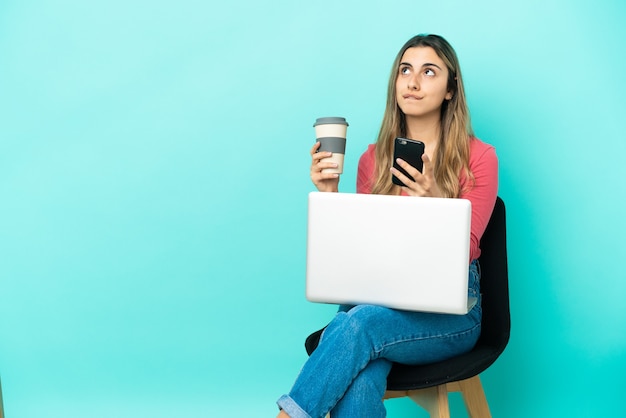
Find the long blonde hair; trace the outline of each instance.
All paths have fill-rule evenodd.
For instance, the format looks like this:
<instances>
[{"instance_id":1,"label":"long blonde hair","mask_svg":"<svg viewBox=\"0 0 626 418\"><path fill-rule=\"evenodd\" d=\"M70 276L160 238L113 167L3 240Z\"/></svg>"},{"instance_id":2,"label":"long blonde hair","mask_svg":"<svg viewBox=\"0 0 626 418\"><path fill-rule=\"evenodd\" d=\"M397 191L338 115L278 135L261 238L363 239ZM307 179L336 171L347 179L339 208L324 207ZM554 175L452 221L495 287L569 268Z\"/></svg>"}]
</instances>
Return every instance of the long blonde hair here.
<instances>
[{"instance_id":1,"label":"long blonde hair","mask_svg":"<svg viewBox=\"0 0 626 418\"><path fill-rule=\"evenodd\" d=\"M414 47L431 47L444 62L448 69L448 89L452 95L451 100L444 100L441 110L441 135L434 163L435 180L445 197L458 197L462 191L459 182L460 173L464 170L468 179L474 180L469 168L469 141L473 134L458 59L452 46L441 36L429 34L412 37L401 49L394 61L389 81L386 107L376 145L376 163L375 178L372 185L372 194L392 194L394 189L389 168L392 164L394 137L406 136L407 132L405 115L398 106L396 95L396 82L400 62L407 49Z\"/></svg>"}]
</instances>

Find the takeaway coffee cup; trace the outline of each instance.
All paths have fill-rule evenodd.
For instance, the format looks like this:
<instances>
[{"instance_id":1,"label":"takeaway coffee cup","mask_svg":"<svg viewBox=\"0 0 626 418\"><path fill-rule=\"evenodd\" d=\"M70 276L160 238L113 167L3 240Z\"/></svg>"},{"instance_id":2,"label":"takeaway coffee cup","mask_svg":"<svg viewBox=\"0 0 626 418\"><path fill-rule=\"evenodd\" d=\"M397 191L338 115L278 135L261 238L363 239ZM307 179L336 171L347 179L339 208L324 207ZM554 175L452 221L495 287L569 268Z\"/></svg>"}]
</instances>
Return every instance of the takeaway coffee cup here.
<instances>
[{"instance_id":1,"label":"takeaway coffee cup","mask_svg":"<svg viewBox=\"0 0 626 418\"><path fill-rule=\"evenodd\" d=\"M344 160L346 141L346 135L348 124L345 118L341 117L323 117L317 119L314 125L316 136L321 145L318 151L332 152L332 156L321 160L323 162L333 162L337 164L337 168L329 168L321 170L324 173L331 173L342 174Z\"/></svg>"}]
</instances>

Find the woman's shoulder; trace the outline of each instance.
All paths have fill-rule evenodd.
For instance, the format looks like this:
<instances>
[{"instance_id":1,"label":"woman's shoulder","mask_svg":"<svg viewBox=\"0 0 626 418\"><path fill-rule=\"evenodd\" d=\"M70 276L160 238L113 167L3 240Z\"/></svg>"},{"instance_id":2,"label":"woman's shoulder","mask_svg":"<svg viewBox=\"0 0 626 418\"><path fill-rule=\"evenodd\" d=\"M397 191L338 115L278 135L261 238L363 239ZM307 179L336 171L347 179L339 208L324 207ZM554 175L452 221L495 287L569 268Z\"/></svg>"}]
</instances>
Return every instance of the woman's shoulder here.
<instances>
[{"instance_id":1,"label":"woman's shoulder","mask_svg":"<svg viewBox=\"0 0 626 418\"><path fill-rule=\"evenodd\" d=\"M470 151L483 151L491 150L495 151L495 147L492 145L487 143L476 137L472 136L471 138L470 136Z\"/></svg>"},{"instance_id":2,"label":"woman's shoulder","mask_svg":"<svg viewBox=\"0 0 626 418\"><path fill-rule=\"evenodd\" d=\"M486 158L493 159L497 159L495 148L494 146L483 141L476 137L470 137L470 161L480 159Z\"/></svg>"},{"instance_id":3,"label":"woman's shoulder","mask_svg":"<svg viewBox=\"0 0 626 418\"><path fill-rule=\"evenodd\" d=\"M368 145L366 150L361 154L360 160L364 161L367 160L371 161L375 160L375 156L376 144L374 143Z\"/></svg>"},{"instance_id":4,"label":"woman's shoulder","mask_svg":"<svg viewBox=\"0 0 626 418\"><path fill-rule=\"evenodd\" d=\"M368 144L366 151L362 154L374 154L375 152L376 147L376 143L370 143L372 144Z\"/></svg>"}]
</instances>

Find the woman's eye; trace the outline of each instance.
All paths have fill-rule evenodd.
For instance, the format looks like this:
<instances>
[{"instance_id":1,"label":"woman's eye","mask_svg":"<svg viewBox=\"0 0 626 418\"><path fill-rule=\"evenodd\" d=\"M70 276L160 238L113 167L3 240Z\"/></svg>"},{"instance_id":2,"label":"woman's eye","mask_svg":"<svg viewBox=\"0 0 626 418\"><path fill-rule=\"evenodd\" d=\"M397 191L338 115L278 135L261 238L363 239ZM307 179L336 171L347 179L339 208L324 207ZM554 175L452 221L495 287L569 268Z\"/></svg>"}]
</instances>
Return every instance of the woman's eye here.
<instances>
[{"instance_id":1,"label":"woman's eye","mask_svg":"<svg viewBox=\"0 0 626 418\"><path fill-rule=\"evenodd\" d=\"M400 73L403 75L411 74L410 73L410 68L408 67L401 67L400 69Z\"/></svg>"},{"instance_id":2,"label":"woman's eye","mask_svg":"<svg viewBox=\"0 0 626 418\"><path fill-rule=\"evenodd\" d=\"M435 74L435 72L431 69L426 69L424 73L425 75L430 76L434 76Z\"/></svg>"}]
</instances>

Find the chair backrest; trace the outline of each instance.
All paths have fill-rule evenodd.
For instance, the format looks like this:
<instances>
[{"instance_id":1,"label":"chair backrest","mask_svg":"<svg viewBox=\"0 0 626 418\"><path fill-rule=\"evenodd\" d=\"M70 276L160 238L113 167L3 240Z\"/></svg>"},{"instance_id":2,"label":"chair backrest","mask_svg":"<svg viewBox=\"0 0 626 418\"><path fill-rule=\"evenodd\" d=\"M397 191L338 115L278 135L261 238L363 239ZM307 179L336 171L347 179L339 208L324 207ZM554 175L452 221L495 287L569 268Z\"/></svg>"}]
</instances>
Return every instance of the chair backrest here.
<instances>
[{"instance_id":1,"label":"chair backrest","mask_svg":"<svg viewBox=\"0 0 626 418\"><path fill-rule=\"evenodd\" d=\"M481 240L481 255L479 259L481 271L481 284L483 317L482 330L478 345L485 345L500 348L500 353L508 343L510 332L510 314L508 280L508 267L506 237L506 215L504 201L498 197L490 220Z\"/></svg>"}]
</instances>

